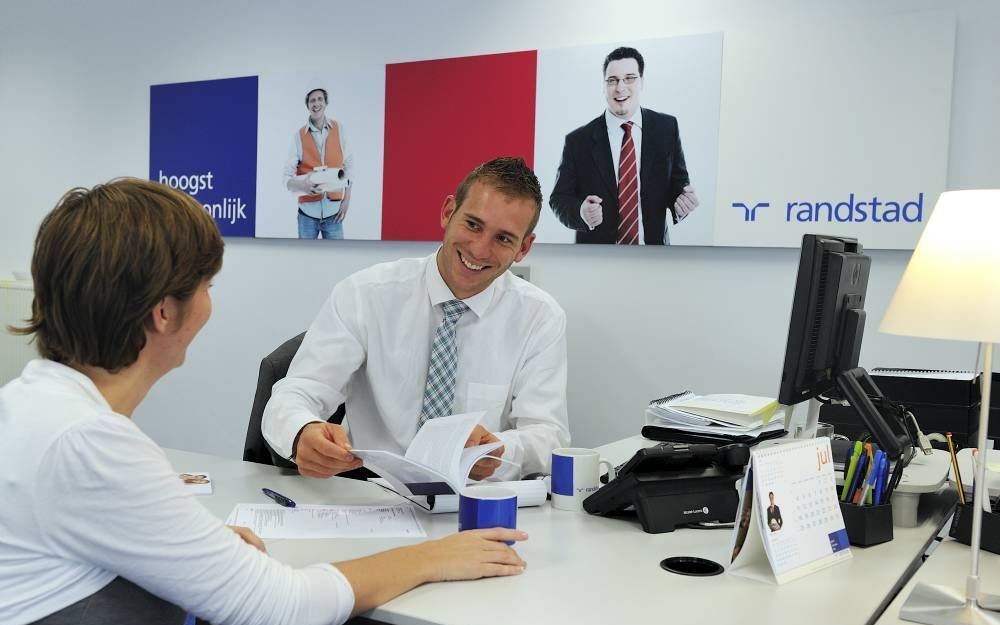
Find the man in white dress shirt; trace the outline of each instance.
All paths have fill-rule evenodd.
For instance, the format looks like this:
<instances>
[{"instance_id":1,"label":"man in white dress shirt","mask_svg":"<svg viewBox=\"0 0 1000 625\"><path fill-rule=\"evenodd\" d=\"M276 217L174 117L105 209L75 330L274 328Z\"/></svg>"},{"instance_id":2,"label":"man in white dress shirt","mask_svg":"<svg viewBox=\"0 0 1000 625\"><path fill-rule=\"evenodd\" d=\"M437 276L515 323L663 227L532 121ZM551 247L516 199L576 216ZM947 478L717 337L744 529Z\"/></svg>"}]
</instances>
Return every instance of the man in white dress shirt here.
<instances>
[{"instance_id":1,"label":"man in white dress shirt","mask_svg":"<svg viewBox=\"0 0 1000 625\"><path fill-rule=\"evenodd\" d=\"M566 398L566 365L565 313L550 295L506 271L530 252L541 205L541 193L537 179L521 158L500 158L478 166L444 202L439 219L445 231L441 247L434 255L375 265L346 278L336 286L309 329L284 379L275 384L261 424L264 437L277 453L296 462L302 475L327 478L362 465L350 452L352 445L404 453L418 430L434 334L444 318L443 304L460 299L468 308L455 325L456 362L452 413L486 410L486 416L467 441L468 446L501 440L504 445L492 454L510 462L483 461L476 466L471 477L517 479L520 474L547 470L551 450L569 444ZM345 401L348 430L323 420Z\"/></svg>"}]
</instances>

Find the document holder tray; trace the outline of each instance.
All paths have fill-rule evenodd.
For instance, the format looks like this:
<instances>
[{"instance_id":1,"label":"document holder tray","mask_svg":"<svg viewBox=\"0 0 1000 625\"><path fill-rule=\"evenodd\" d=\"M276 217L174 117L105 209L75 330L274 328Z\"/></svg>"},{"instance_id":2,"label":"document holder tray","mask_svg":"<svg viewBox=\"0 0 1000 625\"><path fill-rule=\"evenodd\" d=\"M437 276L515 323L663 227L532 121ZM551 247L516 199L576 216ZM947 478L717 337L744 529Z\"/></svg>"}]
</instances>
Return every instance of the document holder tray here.
<instances>
[{"instance_id":1,"label":"document holder tray","mask_svg":"<svg viewBox=\"0 0 1000 625\"><path fill-rule=\"evenodd\" d=\"M584 510L592 514L607 516L637 516L646 533L670 533L679 525L704 522L731 522L735 520L740 495L734 485L743 475L743 468L729 468L714 463L706 466L636 473L620 476L585 499L583 503Z\"/></svg>"}]
</instances>

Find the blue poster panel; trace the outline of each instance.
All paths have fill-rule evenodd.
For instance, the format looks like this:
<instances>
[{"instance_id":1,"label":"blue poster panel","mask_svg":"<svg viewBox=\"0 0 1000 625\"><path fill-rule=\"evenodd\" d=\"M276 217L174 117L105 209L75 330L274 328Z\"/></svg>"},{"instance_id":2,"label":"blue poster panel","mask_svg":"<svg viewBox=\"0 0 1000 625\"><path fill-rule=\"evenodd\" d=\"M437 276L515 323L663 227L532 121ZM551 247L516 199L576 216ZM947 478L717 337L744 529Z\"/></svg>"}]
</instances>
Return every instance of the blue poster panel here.
<instances>
[{"instance_id":1,"label":"blue poster panel","mask_svg":"<svg viewBox=\"0 0 1000 625\"><path fill-rule=\"evenodd\" d=\"M257 146L258 81L256 76L150 86L150 139L149 178L186 192L199 201L213 218L224 236L255 237Z\"/></svg>"}]
</instances>

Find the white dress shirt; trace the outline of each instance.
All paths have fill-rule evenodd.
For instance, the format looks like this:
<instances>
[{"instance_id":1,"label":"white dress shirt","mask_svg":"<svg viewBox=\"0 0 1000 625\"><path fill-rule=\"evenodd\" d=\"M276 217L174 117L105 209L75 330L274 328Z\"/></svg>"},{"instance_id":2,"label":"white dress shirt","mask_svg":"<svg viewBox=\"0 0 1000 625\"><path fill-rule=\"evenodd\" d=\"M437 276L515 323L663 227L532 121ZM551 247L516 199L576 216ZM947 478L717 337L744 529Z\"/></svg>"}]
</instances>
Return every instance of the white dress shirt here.
<instances>
[{"instance_id":1,"label":"white dress shirt","mask_svg":"<svg viewBox=\"0 0 1000 625\"><path fill-rule=\"evenodd\" d=\"M639 213L638 224L639 228L638 237L638 245L644 245L644 232L642 216L641 191L642 117L641 108L637 108L629 120L623 120L615 116L606 110L605 115L613 164L614 177L617 183L624 130L621 125L629 121L633 123L631 133L636 155L637 192Z\"/></svg>"},{"instance_id":2,"label":"white dress shirt","mask_svg":"<svg viewBox=\"0 0 1000 625\"><path fill-rule=\"evenodd\" d=\"M216 624L343 623L354 607L354 593L347 579L332 565L320 564L297 570L272 559L246 543L209 513L185 487L159 447L128 418L114 412L88 377L62 364L36 359L28 364L19 378L0 389L0 465L3 503L0 507L0 623L15 625L36 621L93 594L120 575L160 597Z\"/></svg>"},{"instance_id":3,"label":"white dress shirt","mask_svg":"<svg viewBox=\"0 0 1000 625\"><path fill-rule=\"evenodd\" d=\"M440 304L455 298L438 272L435 253L425 258L405 259L365 269L338 283L308 331L284 378L276 383L263 417L262 430L267 441L280 455L291 458L295 436L307 423L326 419L344 401L352 443L357 448L377 448L403 454L417 431L433 335L443 316ZM506 271L482 292L463 301L470 307L456 325L457 366L453 413L486 410L483 426L504 441L504 459L521 465L521 472L547 471L552 449L569 444L566 398L566 315L550 295ZM499 479L518 479L518 468L503 463L494 476Z\"/></svg>"}]
</instances>

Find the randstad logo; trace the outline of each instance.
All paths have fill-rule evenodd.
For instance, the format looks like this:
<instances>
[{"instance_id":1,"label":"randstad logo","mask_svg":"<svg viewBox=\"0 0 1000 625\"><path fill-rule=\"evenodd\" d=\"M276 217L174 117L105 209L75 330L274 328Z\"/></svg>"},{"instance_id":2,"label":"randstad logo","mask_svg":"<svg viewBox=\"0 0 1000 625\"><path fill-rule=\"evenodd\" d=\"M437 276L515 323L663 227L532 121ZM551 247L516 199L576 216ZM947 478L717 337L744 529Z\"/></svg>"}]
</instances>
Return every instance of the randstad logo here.
<instances>
[{"instance_id":1,"label":"randstad logo","mask_svg":"<svg viewBox=\"0 0 1000 625\"><path fill-rule=\"evenodd\" d=\"M919 192L914 199L899 201L880 199L877 195L862 199L852 192L848 194L847 198L840 201L784 201L784 218L787 223L842 223L847 222L860 223L864 222L879 223L919 223L923 222L924 206L924 192ZM771 202L746 203L742 202L733 202L730 206L744 210L744 222L756 222L758 209L771 207Z\"/></svg>"},{"instance_id":2,"label":"randstad logo","mask_svg":"<svg viewBox=\"0 0 1000 625\"><path fill-rule=\"evenodd\" d=\"M899 222L916 223L922 222L923 214L924 192L919 192L915 200L905 201L880 200L877 195L866 201L858 201L854 193L850 193L847 199L839 202L819 201L787 202L785 218L787 222L848 222L899 223Z\"/></svg>"},{"instance_id":3,"label":"randstad logo","mask_svg":"<svg viewBox=\"0 0 1000 625\"><path fill-rule=\"evenodd\" d=\"M770 206L770 202L761 202L754 204L751 206L741 202L736 202L732 203L732 208L742 208L744 211L744 222L755 222L756 220L758 208L766 208Z\"/></svg>"}]
</instances>

